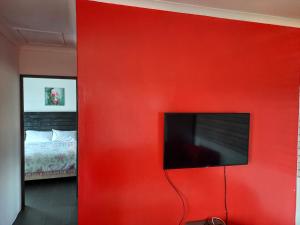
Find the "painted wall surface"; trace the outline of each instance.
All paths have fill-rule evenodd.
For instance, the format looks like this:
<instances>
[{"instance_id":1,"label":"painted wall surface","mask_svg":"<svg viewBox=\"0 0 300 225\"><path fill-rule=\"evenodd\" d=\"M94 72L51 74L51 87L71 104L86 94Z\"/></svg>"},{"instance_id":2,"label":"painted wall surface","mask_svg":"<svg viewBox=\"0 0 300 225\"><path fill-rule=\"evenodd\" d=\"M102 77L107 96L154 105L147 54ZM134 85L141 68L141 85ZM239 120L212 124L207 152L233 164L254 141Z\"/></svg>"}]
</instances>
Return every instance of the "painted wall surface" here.
<instances>
[{"instance_id":1,"label":"painted wall surface","mask_svg":"<svg viewBox=\"0 0 300 225\"><path fill-rule=\"evenodd\" d=\"M63 112L76 112L77 108L76 89L76 80L68 79L58 79L36 78L24 78L23 84L24 92L24 112L56 112L58 111ZM64 88L65 96L65 105L45 105L45 87L56 88Z\"/></svg>"},{"instance_id":2,"label":"painted wall surface","mask_svg":"<svg viewBox=\"0 0 300 225\"><path fill-rule=\"evenodd\" d=\"M300 225L300 116L298 119L298 135L297 152L297 180L296 187L297 185L296 192L296 225ZM299 115L300 113L300 107L299 109Z\"/></svg>"},{"instance_id":3,"label":"painted wall surface","mask_svg":"<svg viewBox=\"0 0 300 225\"><path fill-rule=\"evenodd\" d=\"M98 3L83 0L79 0L77 8L78 34L78 48L79 120L79 225L92 224L147 225L174 225L178 223L182 214L181 204L177 195L167 182L162 169L163 149L164 112L251 112L251 119L249 165L227 167L229 225L268 225L272 224L283 225L295 223L298 101L300 62L300 30L291 28L235 21ZM224 180L222 167L174 170L168 172L170 177L184 195L187 203L187 216L185 221L201 219L212 216L225 217L224 198Z\"/></svg>"},{"instance_id":4,"label":"painted wall surface","mask_svg":"<svg viewBox=\"0 0 300 225\"><path fill-rule=\"evenodd\" d=\"M20 74L39 75L50 75L73 76L77 76L77 65L76 50L72 49L53 47L43 47L25 46L20 48L20 53L19 57L20 65Z\"/></svg>"},{"instance_id":5,"label":"painted wall surface","mask_svg":"<svg viewBox=\"0 0 300 225\"><path fill-rule=\"evenodd\" d=\"M0 111L0 225L11 225L14 221L21 208L21 204L20 159L20 115L19 84L18 61L18 51L16 47L8 41L0 34Z\"/></svg>"},{"instance_id":6,"label":"painted wall surface","mask_svg":"<svg viewBox=\"0 0 300 225\"><path fill-rule=\"evenodd\" d=\"M297 190L296 188L297 192L296 209L296 225L300 225L300 179L298 176L297 179Z\"/></svg>"}]
</instances>

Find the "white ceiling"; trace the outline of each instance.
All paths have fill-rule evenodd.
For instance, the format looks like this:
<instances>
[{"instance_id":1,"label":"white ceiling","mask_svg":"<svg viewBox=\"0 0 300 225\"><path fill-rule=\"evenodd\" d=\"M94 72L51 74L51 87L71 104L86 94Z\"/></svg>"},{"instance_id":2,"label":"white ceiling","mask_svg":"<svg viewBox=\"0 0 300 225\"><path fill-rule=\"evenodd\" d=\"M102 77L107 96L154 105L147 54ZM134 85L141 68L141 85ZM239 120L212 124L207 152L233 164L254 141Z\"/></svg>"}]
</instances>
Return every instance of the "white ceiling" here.
<instances>
[{"instance_id":1,"label":"white ceiling","mask_svg":"<svg viewBox=\"0 0 300 225\"><path fill-rule=\"evenodd\" d=\"M296 18L300 19L300 0L166 0L169 2L176 2L195 5L217 8L232 10L236 10L241 11L254 13L263 14L275 16L292 18Z\"/></svg>"},{"instance_id":2,"label":"white ceiling","mask_svg":"<svg viewBox=\"0 0 300 225\"><path fill-rule=\"evenodd\" d=\"M75 0L0 0L0 31L20 45L41 45L61 47L70 47L75 48L76 44L76 7ZM95 1L142 7L147 8L158 9L170 11L203 15L240 20L273 24L295 27L300 27L300 0L92 0Z\"/></svg>"},{"instance_id":3,"label":"white ceiling","mask_svg":"<svg viewBox=\"0 0 300 225\"><path fill-rule=\"evenodd\" d=\"M76 12L75 0L0 0L0 22L8 34L12 37L12 36L22 45L43 45L50 46L75 47L76 43Z\"/></svg>"},{"instance_id":4,"label":"white ceiling","mask_svg":"<svg viewBox=\"0 0 300 225\"><path fill-rule=\"evenodd\" d=\"M94 1L141 7L145 8L158 9L169 11L185 13L231 19L279 25L286 26L296 27L300 28L300 0L90 0Z\"/></svg>"}]
</instances>

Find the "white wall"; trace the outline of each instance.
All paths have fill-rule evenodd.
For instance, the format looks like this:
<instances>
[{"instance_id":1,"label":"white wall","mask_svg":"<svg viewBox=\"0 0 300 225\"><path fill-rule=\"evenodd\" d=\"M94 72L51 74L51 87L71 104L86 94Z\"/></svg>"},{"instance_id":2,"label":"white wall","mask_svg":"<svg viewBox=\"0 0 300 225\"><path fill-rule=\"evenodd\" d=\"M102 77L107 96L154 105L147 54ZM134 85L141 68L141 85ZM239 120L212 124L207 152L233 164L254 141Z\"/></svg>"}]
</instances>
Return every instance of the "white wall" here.
<instances>
[{"instance_id":1,"label":"white wall","mask_svg":"<svg viewBox=\"0 0 300 225\"><path fill-rule=\"evenodd\" d=\"M19 58L20 64L19 63L20 69L20 74L37 75L51 75L72 76L77 76L77 65L76 50L68 48L49 47L27 46L23 46L20 50L20 54Z\"/></svg>"},{"instance_id":2,"label":"white wall","mask_svg":"<svg viewBox=\"0 0 300 225\"><path fill-rule=\"evenodd\" d=\"M300 225L300 115L299 115L298 122L298 137L297 154L298 154L297 161L297 179L296 188L297 186L296 193L296 225ZM299 105L299 114L300 114L300 103ZM300 101L300 98L299 99Z\"/></svg>"},{"instance_id":3,"label":"white wall","mask_svg":"<svg viewBox=\"0 0 300 225\"><path fill-rule=\"evenodd\" d=\"M66 79L62 79L40 78L24 78L23 89L24 87L24 112L55 112L59 111L64 112L76 112L77 108L76 91L76 80ZM61 88L65 88L65 106L45 106L45 87Z\"/></svg>"},{"instance_id":4,"label":"white wall","mask_svg":"<svg viewBox=\"0 0 300 225\"><path fill-rule=\"evenodd\" d=\"M0 225L11 225L14 221L21 208L21 193L20 170L20 130L19 85L18 58L18 52L17 48L0 34Z\"/></svg>"},{"instance_id":5,"label":"white wall","mask_svg":"<svg viewBox=\"0 0 300 225\"><path fill-rule=\"evenodd\" d=\"M300 179L298 176L297 179L297 187L296 192L297 190L296 194L297 192L296 203L296 225L300 225Z\"/></svg>"}]
</instances>

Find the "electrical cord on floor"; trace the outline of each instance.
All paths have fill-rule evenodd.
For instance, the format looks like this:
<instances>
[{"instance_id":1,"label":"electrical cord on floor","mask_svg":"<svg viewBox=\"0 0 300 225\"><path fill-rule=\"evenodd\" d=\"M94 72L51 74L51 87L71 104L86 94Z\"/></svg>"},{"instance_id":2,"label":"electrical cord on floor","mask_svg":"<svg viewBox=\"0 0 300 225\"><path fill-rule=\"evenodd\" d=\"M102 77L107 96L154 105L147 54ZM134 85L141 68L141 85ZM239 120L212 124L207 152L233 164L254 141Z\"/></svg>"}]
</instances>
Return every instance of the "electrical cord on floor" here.
<instances>
[{"instance_id":1,"label":"electrical cord on floor","mask_svg":"<svg viewBox=\"0 0 300 225\"><path fill-rule=\"evenodd\" d=\"M226 216L225 219L226 225L228 224L228 215L227 200L227 181L226 170L226 166L224 166L224 203Z\"/></svg>"},{"instance_id":2,"label":"electrical cord on floor","mask_svg":"<svg viewBox=\"0 0 300 225\"><path fill-rule=\"evenodd\" d=\"M182 193L180 191L175 185L170 178L168 174L167 170L164 170L164 173L166 178L168 182L175 191L179 197L181 201L182 205L183 212L182 215L180 222L179 221L178 225L183 225L184 220L186 215L186 207L184 197Z\"/></svg>"},{"instance_id":3,"label":"electrical cord on floor","mask_svg":"<svg viewBox=\"0 0 300 225\"><path fill-rule=\"evenodd\" d=\"M183 212L182 215L180 222L179 221L178 225L183 225L184 219L186 215L186 209L185 200L183 195L181 192L172 181L169 176L167 170L164 170L164 172L166 179L170 185L172 187L179 197L182 203ZM217 220L227 225L228 223L228 217L227 198L227 181L226 168L224 165L224 203L226 216L225 217L225 222L219 218L215 217L212 217L211 219L211 223L214 224L215 224L214 220Z\"/></svg>"},{"instance_id":4,"label":"electrical cord on floor","mask_svg":"<svg viewBox=\"0 0 300 225\"><path fill-rule=\"evenodd\" d=\"M218 223L222 223L222 225L226 225L226 223L220 218L216 217L212 217L211 220L211 224L213 225L217 225L216 220Z\"/></svg>"}]
</instances>

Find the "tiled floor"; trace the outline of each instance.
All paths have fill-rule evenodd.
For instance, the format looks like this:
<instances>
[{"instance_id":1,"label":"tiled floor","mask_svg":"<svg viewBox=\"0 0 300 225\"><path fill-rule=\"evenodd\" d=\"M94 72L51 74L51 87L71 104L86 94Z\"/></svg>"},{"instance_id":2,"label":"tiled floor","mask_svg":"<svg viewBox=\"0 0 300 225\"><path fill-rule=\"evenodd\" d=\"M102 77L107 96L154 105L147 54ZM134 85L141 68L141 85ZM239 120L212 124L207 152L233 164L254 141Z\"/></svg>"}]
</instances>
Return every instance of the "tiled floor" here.
<instances>
[{"instance_id":1,"label":"tiled floor","mask_svg":"<svg viewBox=\"0 0 300 225\"><path fill-rule=\"evenodd\" d=\"M68 178L69 179L59 179L43 181L34 181L25 184L25 197L26 207L24 211L20 213L20 214L13 225L77 225L77 209L76 186L76 180Z\"/></svg>"}]
</instances>

